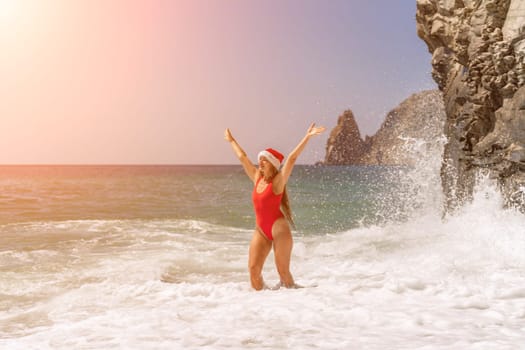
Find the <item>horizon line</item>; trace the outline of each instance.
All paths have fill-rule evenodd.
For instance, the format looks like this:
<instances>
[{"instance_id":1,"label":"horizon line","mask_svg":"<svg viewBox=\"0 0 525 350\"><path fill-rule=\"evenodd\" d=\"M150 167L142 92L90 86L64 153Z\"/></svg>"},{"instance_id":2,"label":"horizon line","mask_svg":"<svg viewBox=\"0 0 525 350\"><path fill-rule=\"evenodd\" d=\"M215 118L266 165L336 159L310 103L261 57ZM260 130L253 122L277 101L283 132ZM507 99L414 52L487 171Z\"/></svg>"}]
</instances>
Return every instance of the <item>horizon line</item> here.
<instances>
[{"instance_id":1,"label":"horizon line","mask_svg":"<svg viewBox=\"0 0 525 350\"><path fill-rule=\"evenodd\" d=\"M243 166L238 163L18 163L20 164L12 163L0 163L0 167L25 167L56 166L69 166L73 167L92 166L126 166L130 167L147 166L157 167L168 166ZM296 163L296 165L317 165L318 162L314 163Z\"/></svg>"}]
</instances>

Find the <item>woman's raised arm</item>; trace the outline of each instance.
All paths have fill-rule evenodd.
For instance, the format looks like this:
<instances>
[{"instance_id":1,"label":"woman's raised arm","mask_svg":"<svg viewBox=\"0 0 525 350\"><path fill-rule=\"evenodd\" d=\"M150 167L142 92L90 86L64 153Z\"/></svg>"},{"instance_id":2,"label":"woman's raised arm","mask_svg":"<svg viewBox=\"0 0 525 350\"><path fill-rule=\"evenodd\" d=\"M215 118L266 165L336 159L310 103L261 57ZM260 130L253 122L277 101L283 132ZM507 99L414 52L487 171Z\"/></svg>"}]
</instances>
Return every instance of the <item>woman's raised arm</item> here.
<instances>
[{"instance_id":1,"label":"woman's raised arm","mask_svg":"<svg viewBox=\"0 0 525 350\"><path fill-rule=\"evenodd\" d=\"M225 140L229 142L234 152L239 159L242 166L245 172L252 182L254 183L257 170L256 168L247 156L245 152L233 137L229 128L227 128L224 133Z\"/></svg>"},{"instance_id":2,"label":"woman's raised arm","mask_svg":"<svg viewBox=\"0 0 525 350\"><path fill-rule=\"evenodd\" d=\"M316 128L315 123L312 123L308 129L306 134L296 147L292 151L288 156L284 164L282 170L283 182L284 186L287 183L288 179L292 172L294 166L298 157L304 149L309 139L313 136L321 134L326 128L322 126Z\"/></svg>"}]
</instances>

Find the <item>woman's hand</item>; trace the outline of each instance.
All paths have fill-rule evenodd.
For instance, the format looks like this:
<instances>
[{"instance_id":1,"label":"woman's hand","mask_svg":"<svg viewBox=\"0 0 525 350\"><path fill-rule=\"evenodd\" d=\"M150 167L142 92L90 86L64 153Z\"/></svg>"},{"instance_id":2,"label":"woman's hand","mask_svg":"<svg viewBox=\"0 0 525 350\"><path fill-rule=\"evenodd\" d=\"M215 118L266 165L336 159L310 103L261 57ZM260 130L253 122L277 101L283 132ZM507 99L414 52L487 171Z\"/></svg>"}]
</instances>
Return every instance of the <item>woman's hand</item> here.
<instances>
[{"instance_id":1,"label":"woman's hand","mask_svg":"<svg viewBox=\"0 0 525 350\"><path fill-rule=\"evenodd\" d=\"M325 129L326 128L322 126L318 127L315 126L315 122L314 124L313 122L307 131L307 136L313 136L321 134Z\"/></svg>"},{"instance_id":2,"label":"woman's hand","mask_svg":"<svg viewBox=\"0 0 525 350\"><path fill-rule=\"evenodd\" d=\"M229 142L232 142L234 139L229 128L227 128L224 133L224 139Z\"/></svg>"}]
</instances>

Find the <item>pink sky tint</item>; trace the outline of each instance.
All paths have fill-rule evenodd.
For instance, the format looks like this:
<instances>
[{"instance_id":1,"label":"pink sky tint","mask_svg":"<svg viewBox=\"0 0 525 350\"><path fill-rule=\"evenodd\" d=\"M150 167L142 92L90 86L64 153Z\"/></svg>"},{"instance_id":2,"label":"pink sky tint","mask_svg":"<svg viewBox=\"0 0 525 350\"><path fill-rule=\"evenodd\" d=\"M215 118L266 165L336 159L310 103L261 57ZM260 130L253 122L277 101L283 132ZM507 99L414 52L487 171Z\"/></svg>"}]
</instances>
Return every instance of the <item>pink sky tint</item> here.
<instances>
[{"instance_id":1,"label":"pink sky tint","mask_svg":"<svg viewBox=\"0 0 525 350\"><path fill-rule=\"evenodd\" d=\"M255 155L259 149L272 146L286 153L294 147L312 120L333 128L339 114L349 107L353 110L364 133L373 134L388 111L413 92L434 87L430 77L430 57L415 33L415 3L408 7L394 6L387 0L376 0L371 3L353 0L323 2L311 0L225 1L199 0L0 0L0 9L10 7L1 18L0 50L0 163L16 164L39 163L79 164L84 163L171 163L175 164L236 163L222 136L224 128L229 127L249 154ZM300 159L304 164L323 159L327 134L314 140Z\"/></svg>"},{"instance_id":2,"label":"pink sky tint","mask_svg":"<svg viewBox=\"0 0 525 350\"><path fill-rule=\"evenodd\" d=\"M21 36L11 38L7 45L3 42L2 76L6 78L2 85L2 96L6 103L2 103L2 149L9 149L11 154L3 154L1 161L8 163L63 163L104 162L105 157L117 159L123 156L132 162L137 149L127 154L125 145L140 144L146 120L135 116L147 110L149 101L145 96L146 88L155 86L150 43L154 35L153 16L149 14L147 6L123 6L111 1L22 1L19 9L27 21L12 24Z\"/></svg>"}]
</instances>

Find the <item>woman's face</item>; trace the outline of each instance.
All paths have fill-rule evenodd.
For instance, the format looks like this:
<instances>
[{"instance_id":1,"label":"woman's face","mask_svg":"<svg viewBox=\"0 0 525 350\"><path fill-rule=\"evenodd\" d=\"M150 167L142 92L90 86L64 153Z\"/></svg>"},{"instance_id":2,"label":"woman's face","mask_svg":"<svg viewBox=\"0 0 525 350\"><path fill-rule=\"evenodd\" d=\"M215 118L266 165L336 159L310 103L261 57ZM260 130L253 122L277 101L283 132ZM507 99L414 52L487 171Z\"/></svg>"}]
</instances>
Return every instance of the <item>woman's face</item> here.
<instances>
[{"instance_id":1,"label":"woman's face","mask_svg":"<svg viewBox=\"0 0 525 350\"><path fill-rule=\"evenodd\" d=\"M262 172L266 174L270 174L272 170L273 166L267 159L266 157L260 157L259 160L259 167Z\"/></svg>"}]
</instances>

